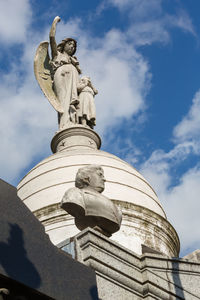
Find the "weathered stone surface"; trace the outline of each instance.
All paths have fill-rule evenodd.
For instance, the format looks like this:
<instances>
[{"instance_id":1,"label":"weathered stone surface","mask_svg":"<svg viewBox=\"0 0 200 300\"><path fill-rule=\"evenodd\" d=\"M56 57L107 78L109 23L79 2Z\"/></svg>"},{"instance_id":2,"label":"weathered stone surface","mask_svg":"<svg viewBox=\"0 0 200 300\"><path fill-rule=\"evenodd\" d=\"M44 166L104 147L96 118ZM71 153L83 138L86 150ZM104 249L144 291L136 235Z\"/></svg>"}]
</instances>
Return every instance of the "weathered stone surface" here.
<instances>
[{"instance_id":1,"label":"weathered stone surface","mask_svg":"<svg viewBox=\"0 0 200 300\"><path fill-rule=\"evenodd\" d=\"M126 202L122 202L116 201L115 203L120 206L123 214L123 221L121 226L121 230L113 235L113 239L119 242L138 254L142 254L142 244L164 254L170 256L175 257L179 255L180 244L178 236L175 230L169 222L164 218L152 211L144 207Z\"/></svg>"},{"instance_id":2,"label":"weathered stone surface","mask_svg":"<svg viewBox=\"0 0 200 300\"><path fill-rule=\"evenodd\" d=\"M200 262L200 250L198 249L192 252L193 253L188 254L183 258L187 260L197 261L195 262Z\"/></svg>"},{"instance_id":3,"label":"weathered stone surface","mask_svg":"<svg viewBox=\"0 0 200 300\"><path fill-rule=\"evenodd\" d=\"M74 237L72 243L74 248L75 258L79 261L89 266L96 271L99 296L102 300L115 299L119 300L124 299L128 300L137 299L171 300L181 299L192 300L199 299L200 291L200 263L197 263L177 258L171 258L158 254L149 253L140 256L116 243L90 228L88 228L83 231ZM62 244L61 249L69 250L70 241L66 241L66 245Z\"/></svg>"},{"instance_id":4,"label":"weathered stone surface","mask_svg":"<svg viewBox=\"0 0 200 300\"><path fill-rule=\"evenodd\" d=\"M76 259L90 267L96 271L99 296L102 300L113 299L139 299L142 294L142 275L140 271L140 262L138 256L107 238L91 229L86 229L79 234L74 238L74 242L76 251Z\"/></svg>"},{"instance_id":5,"label":"weathered stone surface","mask_svg":"<svg viewBox=\"0 0 200 300\"><path fill-rule=\"evenodd\" d=\"M158 297L162 299L169 299L169 294L172 299L185 299L189 300L198 299L200 292L200 280L199 282L200 274L200 263L196 264L191 261L187 261L183 259L176 258L172 259L164 257L153 255L147 255L142 257L142 267L145 271L144 273L148 280L148 285L146 288L146 292L153 293Z\"/></svg>"},{"instance_id":6,"label":"weathered stone surface","mask_svg":"<svg viewBox=\"0 0 200 300\"><path fill-rule=\"evenodd\" d=\"M67 150L93 149L95 150L100 148L101 144L101 140L98 134L94 131L88 128L86 128L81 125L78 125L74 126L74 125L67 129L58 132L53 138L51 144L51 148L53 153L66 151Z\"/></svg>"}]
</instances>

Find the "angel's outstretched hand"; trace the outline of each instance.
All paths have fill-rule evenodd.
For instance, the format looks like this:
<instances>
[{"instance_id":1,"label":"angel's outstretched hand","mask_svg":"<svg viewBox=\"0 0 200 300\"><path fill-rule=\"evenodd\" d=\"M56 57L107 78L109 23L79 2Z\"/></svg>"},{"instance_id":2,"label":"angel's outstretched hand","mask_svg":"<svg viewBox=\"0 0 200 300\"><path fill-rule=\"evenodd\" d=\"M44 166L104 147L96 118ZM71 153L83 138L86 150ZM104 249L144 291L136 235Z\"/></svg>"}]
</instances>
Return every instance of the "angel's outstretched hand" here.
<instances>
[{"instance_id":1,"label":"angel's outstretched hand","mask_svg":"<svg viewBox=\"0 0 200 300\"><path fill-rule=\"evenodd\" d=\"M53 23L57 23L60 22L61 18L58 16L57 15L54 19Z\"/></svg>"}]
</instances>

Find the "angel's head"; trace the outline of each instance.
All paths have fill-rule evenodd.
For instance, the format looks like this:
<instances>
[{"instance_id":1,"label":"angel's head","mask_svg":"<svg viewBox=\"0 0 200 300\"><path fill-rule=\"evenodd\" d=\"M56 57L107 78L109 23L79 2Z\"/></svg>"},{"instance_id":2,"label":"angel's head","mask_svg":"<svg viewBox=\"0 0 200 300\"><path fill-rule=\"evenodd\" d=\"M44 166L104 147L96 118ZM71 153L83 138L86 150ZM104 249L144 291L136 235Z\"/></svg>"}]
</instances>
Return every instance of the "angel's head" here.
<instances>
[{"instance_id":1,"label":"angel's head","mask_svg":"<svg viewBox=\"0 0 200 300\"><path fill-rule=\"evenodd\" d=\"M57 48L59 52L64 53L64 52L71 56L75 54L77 46L77 41L72 38L67 38L63 40L62 41L60 44L58 44Z\"/></svg>"}]
</instances>

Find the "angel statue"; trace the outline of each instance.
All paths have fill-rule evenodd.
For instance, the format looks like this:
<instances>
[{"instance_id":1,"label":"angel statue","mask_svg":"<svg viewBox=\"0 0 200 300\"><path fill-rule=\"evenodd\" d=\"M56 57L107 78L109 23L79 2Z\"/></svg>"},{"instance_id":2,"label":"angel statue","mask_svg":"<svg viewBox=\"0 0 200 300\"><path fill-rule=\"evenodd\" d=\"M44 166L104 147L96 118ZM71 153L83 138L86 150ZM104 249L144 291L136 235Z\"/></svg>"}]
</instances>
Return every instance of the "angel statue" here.
<instances>
[{"instance_id":1,"label":"angel statue","mask_svg":"<svg viewBox=\"0 0 200 300\"><path fill-rule=\"evenodd\" d=\"M50 34L49 34L52 59L50 59L48 51L49 41L41 42L37 49L34 62L34 72L37 80L43 92L56 111L58 112L59 128L61 130L67 127L72 123L76 123L77 119L73 117L73 113L77 108L79 103L77 86L80 80L79 75L81 72L77 58L74 55L76 51L77 41L71 38L67 38L57 45L55 40L56 26L60 19L57 15L54 20L51 27Z\"/></svg>"}]
</instances>

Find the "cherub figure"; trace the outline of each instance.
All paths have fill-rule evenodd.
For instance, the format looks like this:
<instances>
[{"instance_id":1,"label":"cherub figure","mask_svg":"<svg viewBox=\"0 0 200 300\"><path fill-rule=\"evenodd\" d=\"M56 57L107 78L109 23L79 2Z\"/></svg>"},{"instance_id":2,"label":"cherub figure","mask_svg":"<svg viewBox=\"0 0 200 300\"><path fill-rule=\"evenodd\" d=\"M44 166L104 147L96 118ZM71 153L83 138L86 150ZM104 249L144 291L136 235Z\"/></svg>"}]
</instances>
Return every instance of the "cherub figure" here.
<instances>
[{"instance_id":1,"label":"cherub figure","mask_svg":"<svg viewBox=\"0 0 200 300\"><path fill-rule=\"evenodd\" d=\"M77 110L78 120L79 118L79 123L83 125L87 125L91 128L93 129L93 128L96 124L96 112L94 100L94 96L99 92L93 87L90 77L86 76L83 76L80 81L80 82L77 87L77 88L79 95L79 109Z\"/></svg>"}]
</instances>

